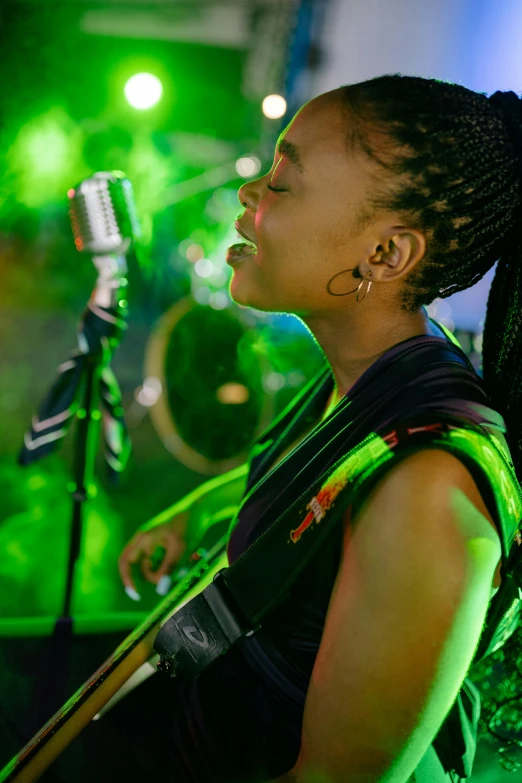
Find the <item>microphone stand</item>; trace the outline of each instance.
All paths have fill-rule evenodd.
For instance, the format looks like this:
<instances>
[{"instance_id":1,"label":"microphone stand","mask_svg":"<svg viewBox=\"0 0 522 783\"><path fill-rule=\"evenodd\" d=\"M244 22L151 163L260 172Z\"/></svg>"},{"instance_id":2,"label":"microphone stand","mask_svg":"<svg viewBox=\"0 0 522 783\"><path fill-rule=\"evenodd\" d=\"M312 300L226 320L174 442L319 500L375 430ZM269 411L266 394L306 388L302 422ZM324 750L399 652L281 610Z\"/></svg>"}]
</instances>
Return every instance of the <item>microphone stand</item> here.
<instances>
[{"instance_id":1,"label":"microphone stand","mask_svg":"<svg viewBox=\"0 0 522 783\"><path fill-rule=\"evenodd\" d=\"M83 529L83 509L85 503L93 493L93 482L101 419L100 401L100 381L103 370L110 360L110 346L101 344L100 349L88 355L84 372L84 382L82 403L76 414L78 420L76 433L74 463L74 486L72 490L73 503L66 583L62 615L56 620L55 635L72 635L71 604L76 566L80 553ZM125 256L94 256L93 261L99 273L90 301L90 306L108 308L117 306L121 293L121 289L127 285L126 277L127 267Z\"/></svg>"},{"instance_id":2,"label":"microphone stand","mask_svg":"<svg viewBox=\"0 0 522 783\"><path fill-rule=\"evenodd\" d=\"M84 376L83 400L76 415L78 419L76 430L73 479L74 487L71 491L73 501L65 592L62 613L56 622L56 633L63 631L72 634L71 601L72 597L76 564L80 554L83 526L83 515L84 505L92 491L92 486L99 433L99 424L101 416L99 405L99 384L101 372L101 363L98 356L90 356L87 360Z\"/></svg>"}]
</instances>

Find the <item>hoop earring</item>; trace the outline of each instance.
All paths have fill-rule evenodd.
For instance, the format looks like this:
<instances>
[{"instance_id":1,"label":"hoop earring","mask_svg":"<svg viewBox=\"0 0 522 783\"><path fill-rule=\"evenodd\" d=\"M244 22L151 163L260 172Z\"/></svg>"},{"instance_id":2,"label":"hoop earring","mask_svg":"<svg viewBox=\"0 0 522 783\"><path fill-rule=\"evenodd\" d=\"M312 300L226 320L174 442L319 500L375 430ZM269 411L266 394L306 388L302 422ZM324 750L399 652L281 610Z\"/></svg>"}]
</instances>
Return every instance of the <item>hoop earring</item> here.
<instances>
[{"instance_id":1,"label":"hoop earring","mask_svg":"<svg viewBox=\"0 0 522 783\"><path fill-rule=\"evenodd\" d=\"M366 275L365 275L362 280L357 289L356 297L356 301L359 302L363 300L366 296L370 290L372 283L372 281L366 279ZM359 293L362 286L365 281L367 284L367 288L363 296L359 298ZM368 277L371 275L371 270L367 273Z\"/></svg>"},{"instance_id":2,"label":"hoop earring","mask_svg":"<svg viewBox=\"0 0 522 783\"><path fill-rule=\"evenodd\" d=\"M337 293L331 290L331 285L334 280L341 275L345 274L348 271L352 271L356 267L345 270L343 270L332 277L328 282L326 291L333 296L345 296L353 293L358 291L359 286L347 292L343 293Z\"/></svg>"}]
</instances>

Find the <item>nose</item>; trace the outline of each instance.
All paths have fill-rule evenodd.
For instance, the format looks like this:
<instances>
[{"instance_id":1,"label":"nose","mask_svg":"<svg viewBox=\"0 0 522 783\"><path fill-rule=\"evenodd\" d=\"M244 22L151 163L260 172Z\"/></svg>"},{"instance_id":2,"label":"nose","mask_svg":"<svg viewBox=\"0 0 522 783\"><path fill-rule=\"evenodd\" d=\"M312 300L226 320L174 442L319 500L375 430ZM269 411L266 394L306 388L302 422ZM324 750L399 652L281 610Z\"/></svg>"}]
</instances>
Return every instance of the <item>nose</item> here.
<instances>
[{"instance_id":1,"label":"nose","mask_svg":"<svg viewBox=\"0 0 522 783\"><path fill-rule=\"evenodd\" d=\"M245 183L238 189L238 198L243 207L249 208L254 211L257 209L260 198L261 184L262 176L256 179Z\"/></svg>"}]
</instances>

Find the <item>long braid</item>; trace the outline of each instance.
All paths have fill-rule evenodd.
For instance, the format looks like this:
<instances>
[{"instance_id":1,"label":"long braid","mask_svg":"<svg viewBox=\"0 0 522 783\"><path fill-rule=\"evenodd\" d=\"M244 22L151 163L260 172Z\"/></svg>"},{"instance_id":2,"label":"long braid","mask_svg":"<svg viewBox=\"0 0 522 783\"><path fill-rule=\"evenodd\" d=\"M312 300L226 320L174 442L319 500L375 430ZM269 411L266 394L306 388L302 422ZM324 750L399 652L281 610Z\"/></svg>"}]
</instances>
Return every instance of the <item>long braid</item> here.
<instances>
[{"instance_id":1,"label":"long braid","mask_svg":"<svg viewBox=\"0 0 522 783\"><path fill-rule=\"evenodd\" d=\"M387 171L388 177L376 177L370 209L391 209L403 214L410 224L427 233L427 249L425 257L405 280L401 306L409 311L472 286L499 260L489 297L483 340L483 372L485 386L494 406L505 418L513 460L518 478L522 481L522 201L522 171L501 104L459 85L418 77L389 75L341 88L342 96L349 120L349 143L353 149L357 147ZM522 104L512 92L512 100Z\"/></svg>"},{"instance_id":2,"label":"long braid","mask_svg":"<svg viewBox=\"0 0 522 783\"><path fill-rule=\"evenodd\" d=\"M502 414L506 420L511 450L516 472L519 479L522 466L522 434L521 427L522 395L522 245L518 243L510 250L506 250L499 261L489 294L483 342L483 370L485 383L494 405Z\"/></svg>"}]
</instances>

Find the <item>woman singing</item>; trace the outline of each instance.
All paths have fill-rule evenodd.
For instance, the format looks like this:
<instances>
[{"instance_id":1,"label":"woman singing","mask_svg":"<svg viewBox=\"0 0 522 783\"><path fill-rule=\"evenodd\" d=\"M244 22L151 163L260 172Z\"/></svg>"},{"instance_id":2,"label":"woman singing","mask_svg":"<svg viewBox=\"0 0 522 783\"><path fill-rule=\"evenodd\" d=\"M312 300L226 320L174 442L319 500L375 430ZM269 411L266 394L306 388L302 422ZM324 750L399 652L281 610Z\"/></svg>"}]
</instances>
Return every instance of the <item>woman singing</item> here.
<instances>
[{"instance_id":1,"label":"woman singing","mask_svg":"<svg viewBox=\"0 0 522 783\"><path fill-rule=\"evenodd\" d=\"M522 391L522 106L515 93L478 94L457 84L393 74L333 90L306 103L280 135L270 171L239 189L242 211L235 226L246 241L231 248L226 258L233 269L230 290L235 303L265 311L294 314L304 322L325 355L324 369L258 440L247 467L220 479L243 496L227 549L231 563L331 464L373 432L382 433L415 414L448 415L481 427L509 464L508 442L516 470L522 470L520 416ZM466 677L480 638L489 603L501 583L500 490L484 480L479 457L466 463L443 447L419 449L389 468L370 492L344 509L341 523L296 581L287 600L268 616L259 632L241 641L195 680L179 681L155 676L85 734L91 737L91 762L105 734L110 745L111 760L100 764L91 780L141 780L180 783L385 783L457 781L470 775L479 707L478 692ZM473 285L499 260L489 299L483 345L484 381L476 375L462 350L426 312L424 305ZM124 584L131 586L130 564L140 562L153 582L169 571L181 550L187 503L173 520L137 531L119 561ZM167 549L160 571L148 571L148 557L159 543Z\"/></svg>"}]
</instances>

